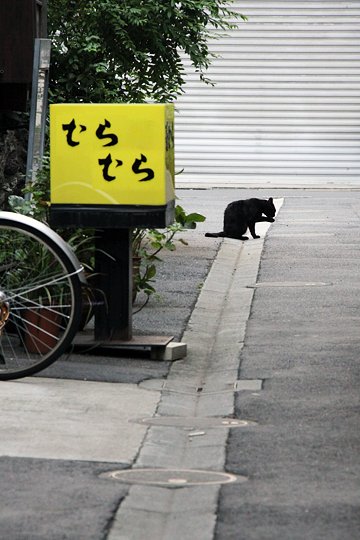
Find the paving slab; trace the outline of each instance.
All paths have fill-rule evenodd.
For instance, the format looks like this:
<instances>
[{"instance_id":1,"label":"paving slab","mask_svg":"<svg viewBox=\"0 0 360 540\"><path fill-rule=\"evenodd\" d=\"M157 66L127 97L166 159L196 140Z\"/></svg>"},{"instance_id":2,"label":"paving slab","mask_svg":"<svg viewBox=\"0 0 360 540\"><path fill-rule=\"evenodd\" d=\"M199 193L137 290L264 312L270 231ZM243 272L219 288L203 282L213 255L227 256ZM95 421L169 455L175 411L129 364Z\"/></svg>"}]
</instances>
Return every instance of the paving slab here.
<instances>
[{"instance_id":1,"label":"paving slab","mask_svg":"<svg viewBox=\"0 0 360 540\"><path fill-rule=\"evenodd\" d=\"M133 463L148 428L128 421L135 416L152 416L155 412L161 392L143 390L135 385L38 378L28 378L23 380L1 383L0 448L0 455L18 457L67 460Z\"/></svg>"}]
</instances>

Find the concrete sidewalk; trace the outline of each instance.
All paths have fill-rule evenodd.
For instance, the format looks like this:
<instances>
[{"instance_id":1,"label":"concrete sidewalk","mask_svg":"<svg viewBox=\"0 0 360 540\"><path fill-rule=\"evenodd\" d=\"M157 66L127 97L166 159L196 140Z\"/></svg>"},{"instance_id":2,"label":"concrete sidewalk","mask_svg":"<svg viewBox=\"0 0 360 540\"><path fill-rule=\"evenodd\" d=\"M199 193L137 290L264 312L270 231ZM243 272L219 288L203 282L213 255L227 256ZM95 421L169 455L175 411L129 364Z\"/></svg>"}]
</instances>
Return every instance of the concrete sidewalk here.
<instances>
[{"instance_id":1,"label":"concrete sidewalk","mask_svg":"<svg viewBox=\"0 0 360 540\"><path fill-rule=\"evenodd\" d=\"M254 450L268 443L266 426L258 431L259 442L255 442L250 420L266 424L267 417L260 404L264 398L274 407L271 388L278 388L279 365L269 360L272 351L290 367L287 349L292 347L294 336L288 333L284 342L282 329L295 311L302 305L298 347L305 356L319 343L319 334L309 330L305 320L315 312L311 297L321 281L323 290L331 295L316 299L326 308L336 290L326 284L338 280L342 283L338 301L347 315L338 337L339 356L344 350L354 358L359 344L358 334L348 331L359 321L357 297L351 296L351 290L358 287L358 277L351 279L357 268L359 217L357 210L360 192L312 192L304 190L232 190L179 190L180 204L188 211L197 211L207 215L207 221L185 235L190 245L168 254L159 272L160 298L154 300L134 318L135 332L171 334L188 344L188 358L173 363L136 359L71 355L61 360L37 377L0 384L0 472L3 488L0 493L0 538L12 540L103 539L200 539L297 538L274 528L269 537L261 527L253 534L254 528L239 536L239 530L246 522L246 509L256 477L247 441L254 441ZM222 242L204 237L204 232L221 230L223 209L229 201L250 196L285 198L284 208L271 228L263 251L265 228L256 227L263 238L243 243L227 239ZM347 231L349 247L342 251L342 265L333 268L330 248L340 226ZM320 339L323 348L327 339L332 344L341 313L327 309L328 334L324 329ZM121 472L129 467L140 472L137 481L120 482ZM309 242L328 259L328 266L312 259ZM355 405L355 370L347 391ZM159 479L158 469L170 469L170 479ZM234 478L211 477L210 473L221 473L234 472ZM246 444L248 455L238 450L239 444ZM263 290L258 280L272 283ZM207 473L203 479L196 477L196 471ZM295 280L299 295L289 294L294 288ZM309 364L308 384L314 375ZM257 493L257 505L261 506L261 494ZM262 486L271 498L267 483ZM265 264L272 254L272 266ZM235 518L244 512L241 523ZM221 487L222 481L235 483ZM282 308L285 318L277 317ZM310 265L303 265L310 255ZM342 374L337 370L338 383Z\"/></svg>"}]
</instances>

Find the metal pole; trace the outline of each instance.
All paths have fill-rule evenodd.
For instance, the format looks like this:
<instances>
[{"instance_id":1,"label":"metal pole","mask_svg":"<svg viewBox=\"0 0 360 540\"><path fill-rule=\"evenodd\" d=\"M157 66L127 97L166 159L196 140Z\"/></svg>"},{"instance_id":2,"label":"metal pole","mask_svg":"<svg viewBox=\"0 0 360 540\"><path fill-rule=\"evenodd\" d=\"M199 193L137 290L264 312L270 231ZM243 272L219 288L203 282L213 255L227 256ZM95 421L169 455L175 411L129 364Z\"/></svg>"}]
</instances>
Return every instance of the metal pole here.
<instances>
[{"instance_id":1,"label":"metal pole","mask_svg":"<svg viewBox=\"0 0 360 540\"><path fill-rule=\"evenodd\" d=\"M46 118L47 102L51 41L52 40L35 38L32 86L29 132L27 160L26 179L27 183L35 180L37 172L40 166L43 155L46 125ZM26 198L30 199L30 194L26 194Z\"/></svg>"}]
</instances>

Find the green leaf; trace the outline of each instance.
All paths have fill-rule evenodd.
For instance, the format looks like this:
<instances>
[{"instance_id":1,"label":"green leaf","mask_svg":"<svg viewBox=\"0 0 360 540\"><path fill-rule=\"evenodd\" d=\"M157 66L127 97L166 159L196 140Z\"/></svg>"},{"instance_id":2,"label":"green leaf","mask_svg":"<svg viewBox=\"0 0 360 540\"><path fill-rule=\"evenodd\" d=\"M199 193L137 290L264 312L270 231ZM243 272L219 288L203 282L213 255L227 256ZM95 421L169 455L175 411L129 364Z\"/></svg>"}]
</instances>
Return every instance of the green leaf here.
<instances>
[{"instance_id":1,"label":"green leaf","mask_svg":"<svg viewBox=\"0 0 360 540\"><path fill-rule=\"evenodd\" d=\"M206 219L207 218L203 215L198 213L192 213L186 216L186 222L204 222Z\"/></svg>"}]
</instances>

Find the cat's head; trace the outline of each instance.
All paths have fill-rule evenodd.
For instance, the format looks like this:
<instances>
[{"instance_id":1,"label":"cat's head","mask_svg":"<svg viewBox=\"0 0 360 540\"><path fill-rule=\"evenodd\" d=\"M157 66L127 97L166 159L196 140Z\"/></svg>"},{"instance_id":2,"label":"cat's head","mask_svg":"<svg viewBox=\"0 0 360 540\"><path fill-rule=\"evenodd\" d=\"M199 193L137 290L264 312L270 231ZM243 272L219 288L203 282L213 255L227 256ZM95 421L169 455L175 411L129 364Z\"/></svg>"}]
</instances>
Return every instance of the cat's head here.
<instances>
[{"instance_id":1,"label":"cat's head","mask_svg":"<svg viewBox=\"0 0 360 540\"><path fill-rule=\"evenodd\" d=\"M276 213L276 209L273 202L273 198L271 197L266 201L265 202L265 207L263 211L265 215L269 218L274 218L274 217Z\"/></svg>"}]
</instances>

